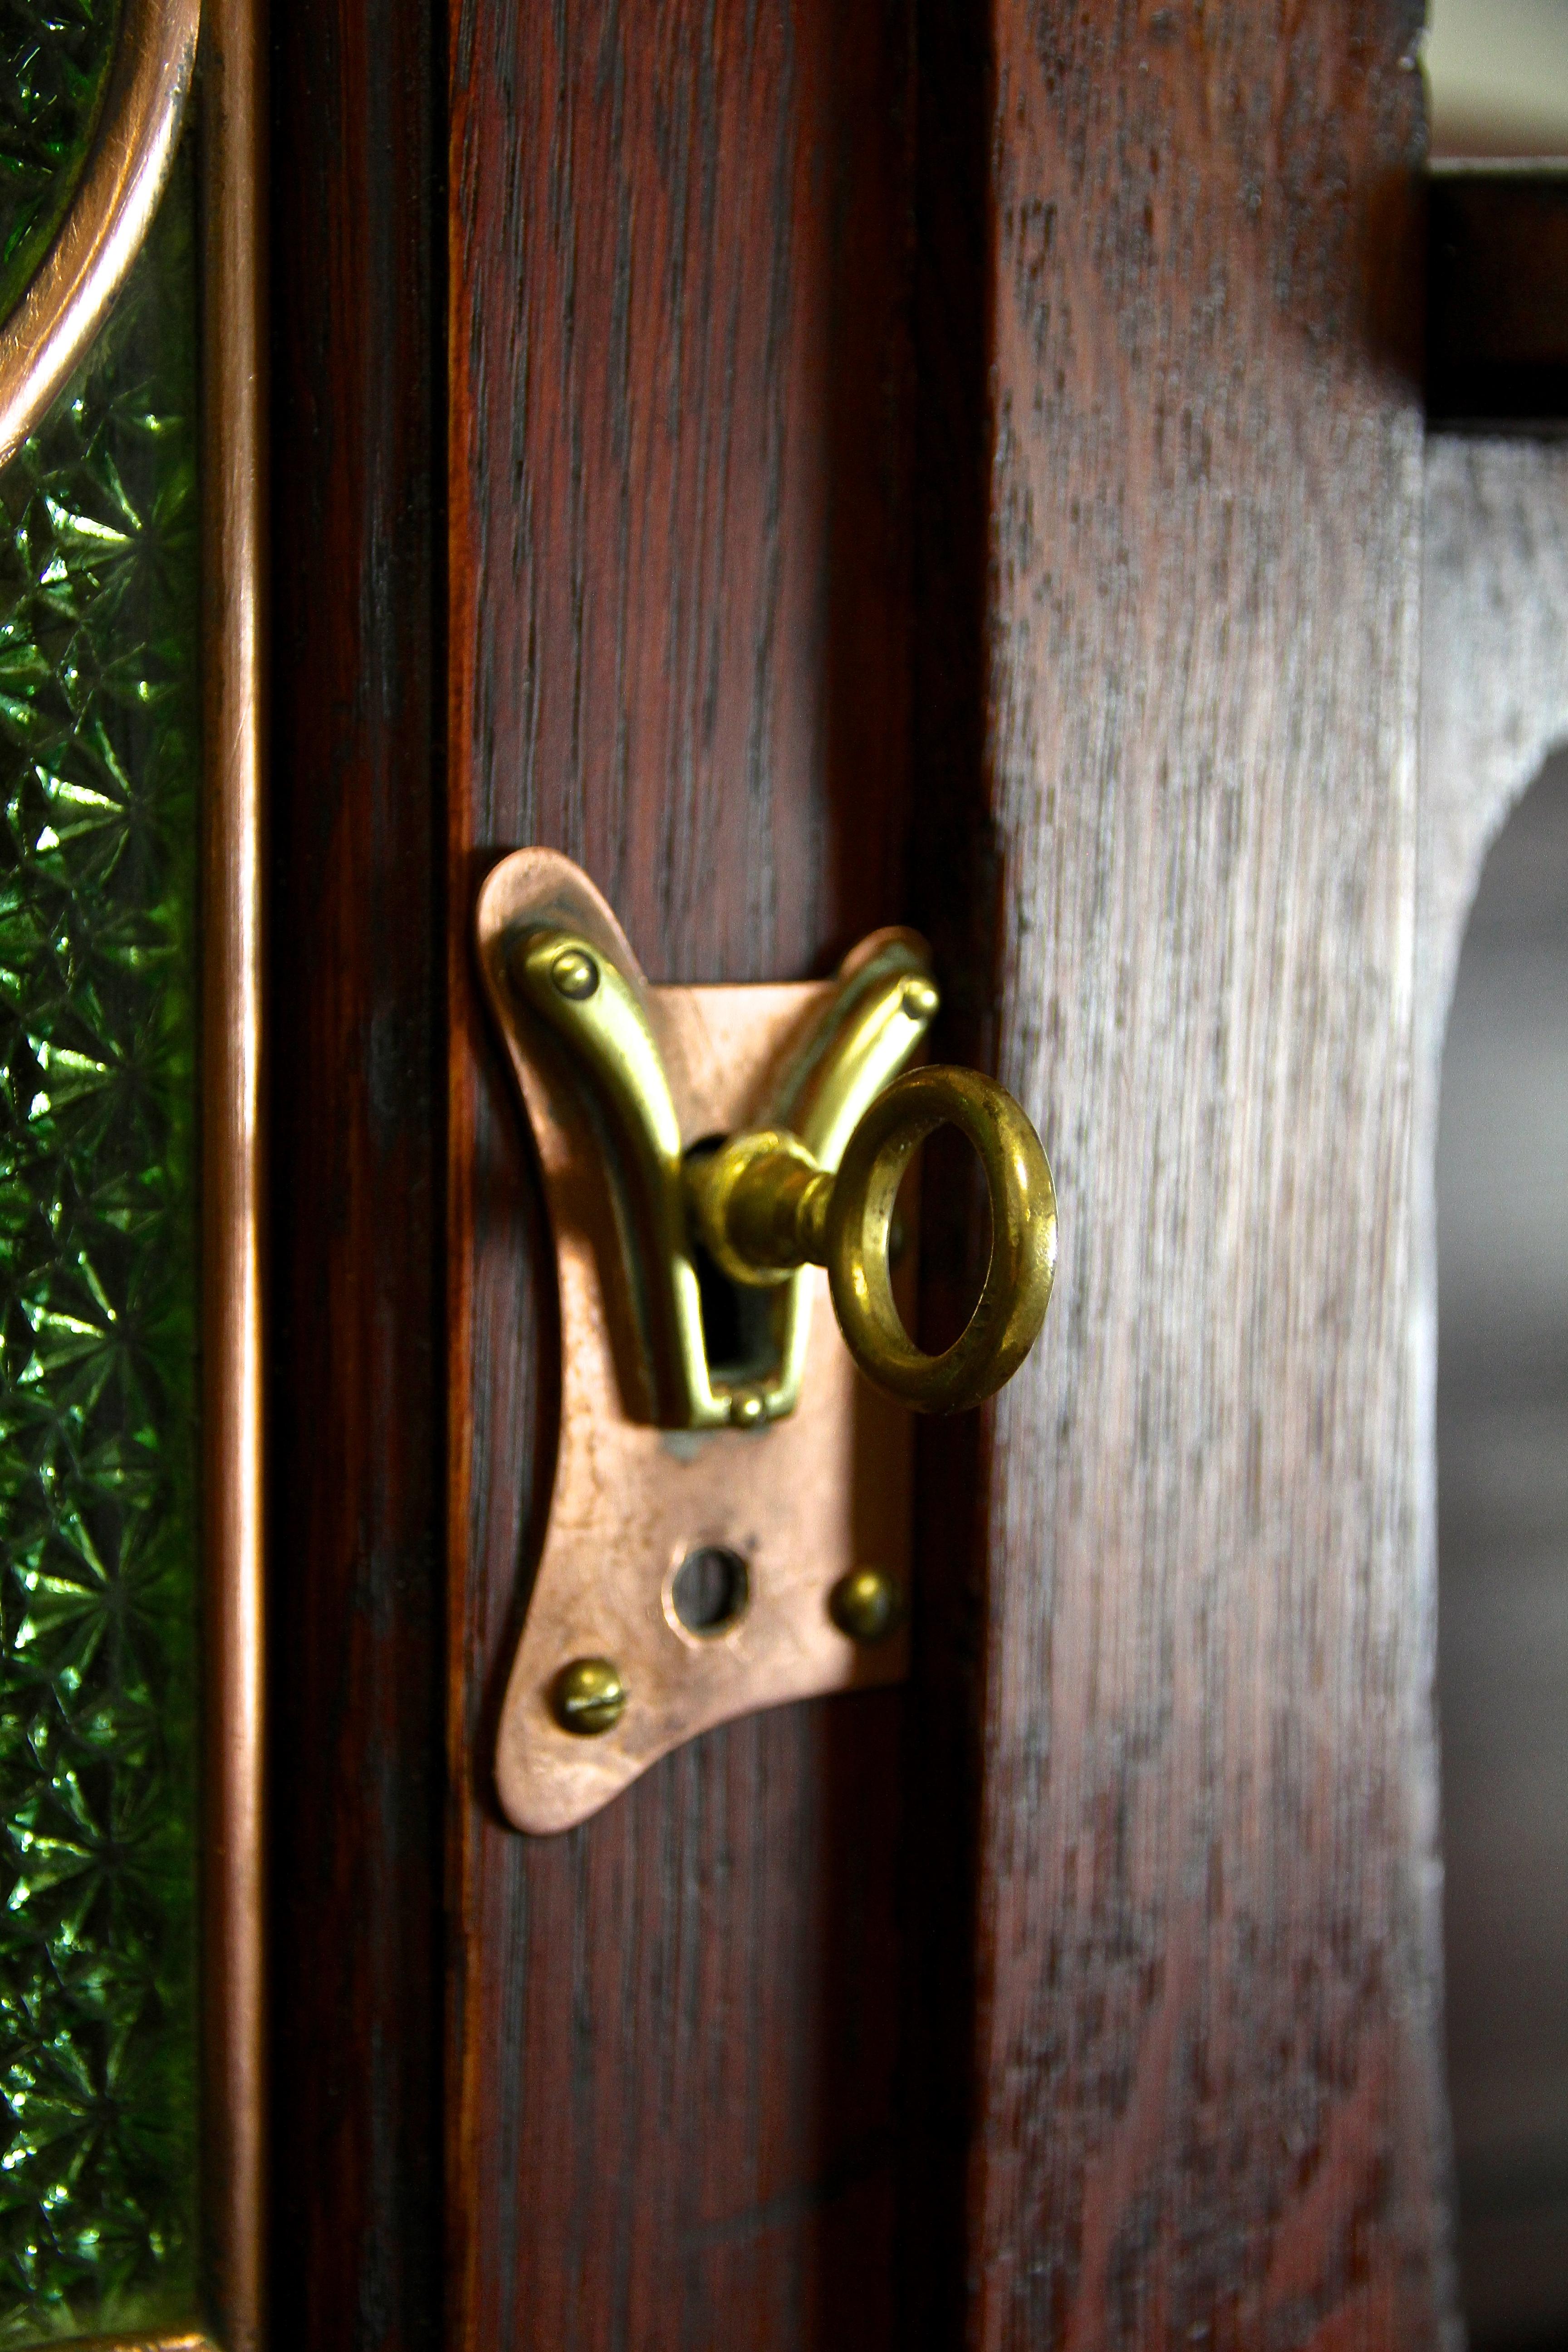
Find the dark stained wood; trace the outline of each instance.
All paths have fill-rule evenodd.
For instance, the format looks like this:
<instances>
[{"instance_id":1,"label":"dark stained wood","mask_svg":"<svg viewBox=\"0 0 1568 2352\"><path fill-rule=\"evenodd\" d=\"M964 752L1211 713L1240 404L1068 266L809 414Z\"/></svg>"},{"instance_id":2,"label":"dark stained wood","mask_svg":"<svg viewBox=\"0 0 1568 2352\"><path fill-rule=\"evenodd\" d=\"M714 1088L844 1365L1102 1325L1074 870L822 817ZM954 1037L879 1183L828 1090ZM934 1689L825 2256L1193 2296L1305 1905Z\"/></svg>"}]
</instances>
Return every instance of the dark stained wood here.
<instances>
[{"instance_id":1,"label":"dark stained wood","mask_svg":"<svg viewBox=\"0 0 1568 2352\"><path fill-rule=\"evenodd\" d=\"M1426 2344L1445 2322L1431 1888L1430 1591L1420 1552L1409 1342L1420 449L1418 101L1414 9L1330 0L1158 10L675 0L454 0L447 28L405 0L310 0L275 24L274 1393L276 2336L309 2346L609 2347ZM782 1710L695 1742L579 1832L527 1842L498 1819L487 1757L552 1458L552 1289L531 1165L468 962L473 889L490 859L526 840L567 849L608 893L656 979L765 979L818 970L869 924L913 916L939 940L952 1049L999 1068L1046 1131L1063 1193L1063 1271L1041 1350L991 1414L921 1438L918 1671L910 1693ZM930 1312L951 1313L975 1237L931 1185L921 1255Z\"/></svg>"},{"instance_id":2,"label":"dark stained wood","mask_svg":"<svg viewBox=\"0 0 1568 2352\"><path fill-rule=\"evenodd\" d=\"M916 187L915 714L911 756L910 914L931 936L945 996L933 1055L994 1070L994 938L999 876L984 788L990 465L988 403L993 286L986 239L994 92L986 11L927 5L920 11ZM916 1608L905 1775L911 1833L906 1841L900 1906L911 1926L905 1956L905 2068L897 2344L947 2347L963 2342L969 2262L966 2187L974 2115L975 1884L984 1665L984 1507L990 1414L921 1423L916 1432ZM979 1281L976 1249L989 1226L974 1181L965 1191L952 1160L935 1167L940 1137L928 1148L921 1232L921 1305L931 1336L955 1328Z\"/></svg>"},{"instance_id":3,"label":"dark stained wood","mask_svg":"<svg viewBox=\"0 0 1568 2352\"><path fill-rule=\"evenodd\" d=\"M662 1765L582 1831L531 1842L500 1824L488 1781L489 1739L551 1474L551 1286L521 1128L482 1018L468 945L477 877L502 849L543 842L578 857L609 898L656 980L760 980L813 972L867 927L902 916L909 688L908 363L910 31L899 8L572 0L552 11L461 0L451 20L450 817L451 1973L448 2131L452 2342L477 2347L826 2346L891 2341L900 1974L893 1887L901 1806L898 1696L785 1708L710 1736Z\"/></svg>"},{"instance_id":4,"label":"dark stained wood","mask_svg":"<svg viewBox=\"0 0 1568 2352\"><path fill-rule=\"evenodd\" d=\"M294 0L272 10L273 643L268 924L272 1259L269 1582L273 1947L274 2169L271 2342L334 2352L437 2346L442 2319L441 2114L443 1735L443 893L439 799L443 609L439 593L439 247L431 236L441 161L431 12L413 0Z\"/></svg>"},{"instance_id":5,"label":"dark stained wood","mask_svg":"<svg viewBox=\"0 0 1568 2352\"><path fill-rule=\"evenodd\" d=\"M1460 166L1434 172L1429 185L1427 371L1427 415L1431 425L1450 429L1556 434L1568 430L1568 170Z\"/></svg>"},{"instance_id":6,"label":"dark stained wood","mask_svg":"<svg viewBox=\"0 0 1568 2352\"><path fill-rule=\"evenodd\" d=\"M976 2017L968 2217L969 2340L979 2346L1432 2343L1446 2308L1431 1911L1430 1600L1411 1538L1408 1247L1420 467L1418 10L1400 5L1050 9L991 0L988 172L977 193L986 317L984 705L963 859L941 807L916 900L939 900L955 871L995 928L968 992L1005 1078L1040 1121L1061 1189L1062 1265L1046 1336L991 1421L977 1699Z\"/></svg>"}]
</instances>

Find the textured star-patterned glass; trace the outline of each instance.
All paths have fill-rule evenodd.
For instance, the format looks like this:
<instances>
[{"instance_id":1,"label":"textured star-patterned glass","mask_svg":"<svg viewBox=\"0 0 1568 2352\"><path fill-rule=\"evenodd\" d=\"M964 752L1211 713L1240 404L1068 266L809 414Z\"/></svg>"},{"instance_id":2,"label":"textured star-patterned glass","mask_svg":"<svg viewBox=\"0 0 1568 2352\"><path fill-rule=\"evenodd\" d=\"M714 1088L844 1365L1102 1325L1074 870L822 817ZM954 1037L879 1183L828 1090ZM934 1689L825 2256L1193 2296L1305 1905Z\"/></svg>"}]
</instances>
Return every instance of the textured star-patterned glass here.
<instances>
[{"instance_id":1,"label":"textured star-patterned glass","mask_svg":"<svg viewBox=\"0 0 1568 2352\"><path fill-rule=\"evenodd\" d=\"M67 203L96 121L117 20L116 0L0 0L0 316L9 310L45 248Z\"/></svg>"},{"instance_id":2,"label":"textured star-patterned glass","mask_svg":"<svg viewBox=\"0 0 1568 2352\"><path fill-rule=\"evenodd\" d=\"M177 2319L192 2309L195 2210L195 1885L196 1332L195 1041L196 759L194 190L182 164L146 250L82 377L0 479L0 2347ZM65 42L90 11L62 7Z\"/></svg>"}]
</instances>

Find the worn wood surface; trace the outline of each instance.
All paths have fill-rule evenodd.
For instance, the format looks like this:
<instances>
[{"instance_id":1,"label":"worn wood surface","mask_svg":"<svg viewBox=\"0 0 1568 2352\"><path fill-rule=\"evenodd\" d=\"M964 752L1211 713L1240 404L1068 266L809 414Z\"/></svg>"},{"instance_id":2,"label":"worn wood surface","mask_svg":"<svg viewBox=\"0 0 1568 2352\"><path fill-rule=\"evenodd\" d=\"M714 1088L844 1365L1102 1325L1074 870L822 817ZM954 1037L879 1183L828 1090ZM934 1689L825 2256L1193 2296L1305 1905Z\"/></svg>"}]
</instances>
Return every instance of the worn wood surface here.
<instances>
[{"instance_id":1,"label":"worn wood surface","mask_svg":"<svg viewBox=\"0 0 1568 2352\"><path fill-rule=\"evenodd\" d=\"M442 610L437 593L438 278L430 233L440 163L430 12L408 0L293 0L271 12L273 657L268 927L271 1252L269 1568L274 2167L271 2341L279 2345L384 2351L438 2343L441 2321L442 1328L443 915L438 803Z\"/></svg>"},{"instance_id":2,"label":"worn wood surface","mask_svg":"<svg viewBox=\"0 0 1568 2352\"><path fill-rule=\"evenodd\" d=\"M716 1732L672 1757L580 1831L530 1842L500 1822L488 1759L552 1465L551 1291L528 1153L473 982L468 938L477 878L500 852L530 842L567 850L605 891L652 978L681 982L804 977L871 925L900 918L909 694L907 469L908 30L898 9L573 0L552 12L461 0L451 16L449 529L451 1690L452 1852L448 2137L452 2342L475 2347L865 2345L890 2340L899 1966L892 1882L900 1817L899 1697L885 1695L788 1708Z\"/></svg>"},{"instance_id":3,"label":"worn wood surface","mask_svg":"<svg viewBox=\"0 0 1568 2352\"><path fill-rule=\"evenodd\" d=\"M1043 9L993 0L992 166L979 233L991 310L985 709L978 812L994 876L1000 1072L1042 1121L1060 1185L1062 1261L1046 1337L994 1414L981 1686L976 2099L970 2176L971 2341L987 2346L1428 2344L1445 2325L1434 1973L1425 1889L1431 1824L1428 1601L1413 1546L1407 1322L1420 467L1416 8Z\"/></svg>"},{"instance_id":4,"label":"worn wood surface","mask_svg":"<svg viewBox=\"0 0 1568 2352\"><path fill-rule=\"evenodd\" d=\"M1568 1893L1564 1710L1568 1640L1560 1597L1568 1521L1562 1423L1568 1324L1561 1267L1567 804L1561 762L1502 845L1498 832L1568 733L1568 452L1557 446L1436 437L1428 444L1424 561L1420 864L1414 1171L1418 1538L1430 1559L1438 1526L1447 2047L1453 2107L1461 2286L1476 2346L1544 2341L1563 2329L1568 2197L1568 2084L1563 2070L1563 1925ZM1466 937L1469 990L1453 994Z\"/></svg>"}]
</instances>

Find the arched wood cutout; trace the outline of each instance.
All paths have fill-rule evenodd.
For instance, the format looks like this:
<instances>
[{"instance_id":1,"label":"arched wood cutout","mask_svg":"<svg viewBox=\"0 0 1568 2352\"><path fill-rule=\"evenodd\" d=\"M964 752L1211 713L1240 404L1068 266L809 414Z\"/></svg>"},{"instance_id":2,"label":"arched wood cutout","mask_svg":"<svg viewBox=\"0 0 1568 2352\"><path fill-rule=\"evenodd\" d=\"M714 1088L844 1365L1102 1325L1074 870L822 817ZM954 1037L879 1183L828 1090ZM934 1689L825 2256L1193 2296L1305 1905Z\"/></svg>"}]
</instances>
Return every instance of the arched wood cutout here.
<instances>
[{"instance_id":1,"label":"arched wood cutout","mask_svg":"<svg viewBox=\"0 0 1568 2352\"><path fill-rule=\"evenodd\" d=\"M498 1727L495 1786L510 1821L533 1833L564 1830L590 1816L657 1760L695 1735L727 1719L788 1700L899 1681L908 1671L907 1632L859 1647L836 1627L827 1606L834 1585L854 1566L876 1565L908 1583L910 1415L870 1388L851 1362L828 1303L826 1276L815 1268L809 1353L795 1413L756 1430L665 1431L631 1418L616 1361L622 1263L600 1143L565 1061L535 1027L513 1020L503 961L508 936L524 924L552 924L595 942L639 986L664 1058L686 1145L761 1119L777 1082L833 990L833 983L649 988L608 905L572 862L551 850L522 849L486 877L476 918L481 974L535 1138L554 1244L560 1293L561 1377L560 1435L548 1527ZM750 1598L733 1623L710 1635L686 1631L671 1602L673 1575L689 1551L711 1545L745 1560ZM626 1712L611 1730L589 1738L562 1728L551 1695L563 1667L584 1656L612 1659L630 1689Z\"/></svg>"}]
</instances>

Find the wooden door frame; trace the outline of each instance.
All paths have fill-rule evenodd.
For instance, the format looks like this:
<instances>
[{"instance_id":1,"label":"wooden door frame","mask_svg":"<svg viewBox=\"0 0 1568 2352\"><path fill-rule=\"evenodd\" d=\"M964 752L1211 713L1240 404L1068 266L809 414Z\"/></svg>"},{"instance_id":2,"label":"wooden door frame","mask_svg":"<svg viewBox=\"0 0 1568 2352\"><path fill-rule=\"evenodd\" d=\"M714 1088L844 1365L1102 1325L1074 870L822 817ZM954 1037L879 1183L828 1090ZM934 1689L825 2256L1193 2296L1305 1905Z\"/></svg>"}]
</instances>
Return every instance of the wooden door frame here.
<instances>
[{"instance_id":1,"label":"wooden door frame","mask_svg":"<svg viewBox=\"0 0 1568 2352\"><path fill-rule=\"evenodd\" d=\"M500 1614L449 1613L448 1561L468 1556L470 1496L449 1481L449 1366L468 1346L448 1252L472 1231L451 1175L447 1035L471 1036L472 992L460 945L466 874L448 826L473 778L451 751L448 677L468 659L473 584L444 450L501 331L492 286L482 309L464 306L495 257L479 235L476 142L527 167L530 122L484 111L495 10L324 0L274 25L273 1703L276 2326L300 2343L478 2344L468 2232L494 2227L464 2063L472 2064L478 1982L461 1957L485 1933L453 1813L485 1815L470 1694L494 1674ZM1267 30L1233 26L1215 50L1213 123L1247 89L1268 92L1268 131L1247 181L1245 107L1233 137L1201 123L1172 11L1140 32L1064 20L1054 49L1046 27L1007 5L919 6L910 17L910 571L914 817L894 913L925 922L957 984L949 1045L1022 1084L1065 1087L1047 1135L1068 1188L1063 1240L1115 1272L1109 1297L1130 1313L1135 1285L1120 1223L1151 1207L1079 1187L1093 1164L1084 1104L1111 1100L1060 1023L1114 1035L1115 993L1068 1003L1124 859L1171 835L1147 769L1146 837L1117 808L1105 731L1155 677L1156 635L1131 670L1105 520L1125 449L1094 438L1096 403L1135 436L1140 334L1224 407L1212 354L1225 305L1170 330L1178 234L1235 240L1245 384L1280 370L1290 428L1268 460L1325 511L1323 482L1360 465L1332 526L1358 563L1357 525L1391 499L1400 509L1373 573L1387 583L1396 649L1373 687L1341 647L1341 710L1383 697L1393 814L1363 798L1367 849L1414 942L1415 568L1420 473L1415 15L1387 6L1353 40L1342 9L1318 0L1266 60ZM1047 1433L1064 1414L1110 1411L1089 1345L1104 1310L1069 1277L1052 1312L1068 1353L991 1419L931 1435L922 1449L921 1648L904 1731L875 1736L903 1796L891 1914L906 1929L897 2109L897 2263L903 2342L1037 2342L1072 2315L1084 2342L1135 2312L1141 2228L1167 2250L1148 2278L1181 2297L1260 2240L1226 2235L1242 2204L1205 2202L1202 2146L1161 2183L1165 2092L1117 2070L1136 2011L1165 2021L1158 2084L1194 2048L1213 1875L1186 1907L1146 1904L1129 1861L1121 1924L1142 1956L1117 1974L1114 1902L1078 1946L1028 1852L1052 1747L1039 1700L1062 1662L1018 1571L1019 1529L1047 1524L1076 1563L1058 1598L1098 1590L1060 1455L1048 1492L1018 1469L1026 1398ZM1303 1940L1331 1951L1379 1946L1365 2073L1327 2003L1321 2011L1363 2105L1329 2094L1288 2179L1274 2267L1247 2307L1306 2341L1441 2328L1441 2124L1432 2062L1434 1979L1416 1883L1432 1801L1421 1727L1429 1636L1409 1535L1372 1531L1380 1566L1359 1584L1347 1536L1330 1582L1352 1657L1363 1602L1394 1679L1388 1739L1369 1765L1394 1807L1365 1883L1325 1849L1294 1878ZM1217 1523L1159 1500L1151 1447L1111 1516L1153 1510L1146 1598L1152 1634L1194 1616L1184 1738L1196 1756L1221 1654L1197 1638L1247 1601L1247 1580L1214 1576ZM1139 528L1216 562L1213 467L1263 497L1262 444L1233 435L1217 457L1203 399L1172 409L1169 487L1137 486ZM1352 889L1299 772L1287 730L1248 772L1324 887L1321 952L1342 978L1378 942L1334 894ZM1397 1134L1408 1114L1412 962L1369 1018L1395 1109L1358 1103L1388 1234L1405 1232ZM1408 1466L1402 1274L1380 1275L1329 1212L1325 1244L1349 1247L1376 1348L1353 1357L1373 1391L1377 1424ZM1158 1857L1177 1822L1152 1799L1141 1832L1084 1780L1079 1867L1093 1888L1095 1840ZM854 1783L858 1740L847 1715L822 1724L816 1760L826 1801ZM606 1828L573 1901L624 1901L635 1859ZM1102 2127L1063 2098L1061 2019L1078 2018L1075 2065L1103 2096ZM1363 1730L1371 1685L1347 1668L1321 1754ZM1088 818L1030 800L1031 764L1045 741ZM1061 193L1122 228L1129 261L1071 236ZM1261 1847L1220 1843L1219 1895L1267 1880ZM1318 1580L1283 1560L1278 1626L1322 1604ZM1095 1723L1103 1755L1135 1738L1131 1684ZM615 2131L573 2144L569 2084L562 2163L614 2166ZM1139 1650L1138 1612L1100 1592L1114 1659ZM934 1292L963 1280L963 1234L931 1234ZM1079 478L1056 473L1031 419L1045 415L1078 454ZM1189 1039L1186 1080L1217 1115L1225 1093ZM1223 149L1224 203L1202 194L1202 138ZM1234 2090L1263 2129L1267 2067ZM1275 1391L1302 1410L1290 1352L1272 1360ZM1334 1408L1345 1444L1371 1394ZM468 803L464 856L496 804ZM1118 147L1108 108L1150 131ZM1301 1247L1279 1239L1292 1281L1308 1279ZM1231 1202L1233 1218L1268 1208L1263 1195Z\"/></svg>"}]
</instances>

